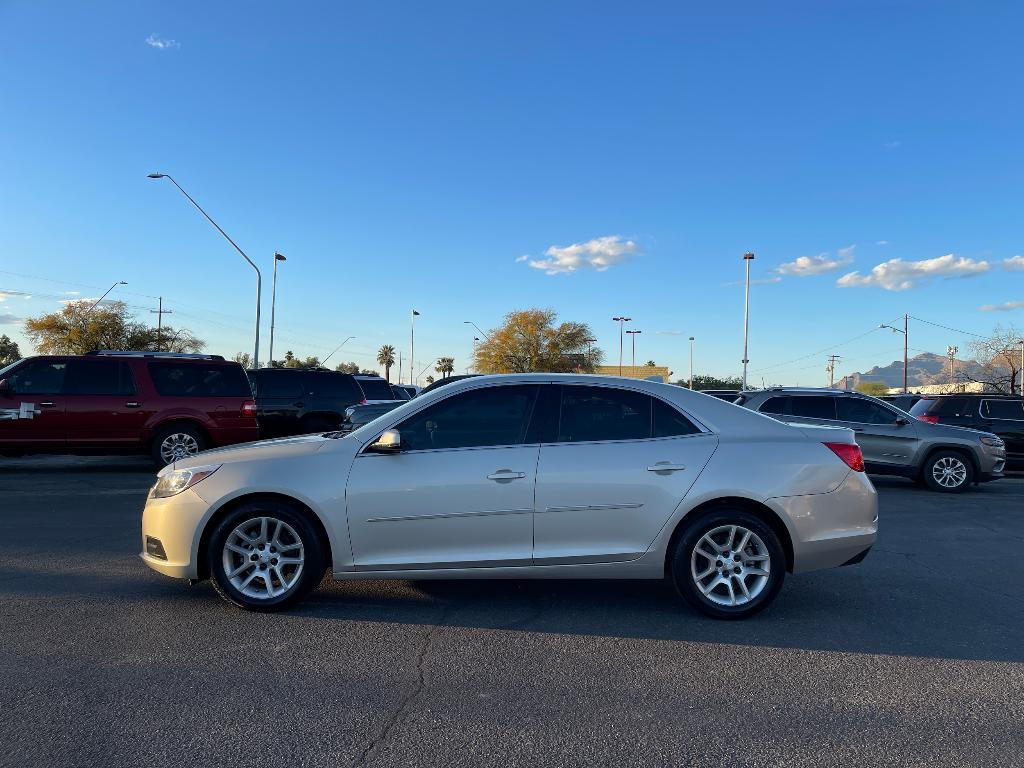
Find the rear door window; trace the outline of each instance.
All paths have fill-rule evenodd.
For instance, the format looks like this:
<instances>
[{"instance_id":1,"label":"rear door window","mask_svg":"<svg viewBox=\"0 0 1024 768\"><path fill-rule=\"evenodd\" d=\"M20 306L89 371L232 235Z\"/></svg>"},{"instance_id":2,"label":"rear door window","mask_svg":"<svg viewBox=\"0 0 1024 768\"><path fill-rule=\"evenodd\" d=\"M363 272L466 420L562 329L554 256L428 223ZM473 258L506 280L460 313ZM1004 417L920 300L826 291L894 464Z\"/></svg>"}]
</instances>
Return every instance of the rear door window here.
<instances>
[{"instance_id":1,"label":"rear door window","mask_svg":"<svg viewBox=\"0 0 1024 768\"><path fill-rule=\"evenodd\" d=\"M64 394L75 395L134 395L136 391L135 385L129 365L125 361L80 359L69 362L63 388Z\"/></svg>"},{"instance_id":2,"label":"rear door window","mask_svg":"<svg viewBox=\"0 0 1024 768\"><path fill-rule=\"evenodd\" d=\"M646 439L652 435L652 398L642 393L612 388L583 386L562 386L561 412L558 441L563 442L615 441Z\"/></svg>"},{"instance_id":3,"label":"rear door window","mask_svg":"<svg viewBox=\"0 0 1024 768\"><path fill-rule=\"evenodd\" d=\"M302 379L302 374L297 371L280 371L269 370L260 372L253 376L257 395L266 398L301 398L304 394Z\"/></svg>"},{"instance_id":4,"label":"rear door window","mask_svg":"<svg viewBox=\"0 0 1024 768\"><path fill-rule=\"evenodd\" d=\"M356 381L351 375L338 372L324 372L311 374L309 380L310 393L323 397L337 398L350 403L358 403L363 397L362 391Z\"/></svg>"},{"instance_id":5,"label":"rear door window","mask_svg":"<svg viewBox=\"0 0 1024 768\"><path fill-rule=\"evenodd\" d=\"M365 379L357 379L358 383L362 390L367 400L393 400L394 396L385 380L381 378L367 378Z\"/></svg>"},{"instance_id":6,"label":"rear door window","mask_svg":"<svg viewBox=\"0 0 1024 768\"><path fill-rule=\"evenodd\" d=\"M252 397L252 391L244 371L240 365L161 361L148 363L148 369L154 385L159 394L165 396L190 397Z\"/></svg>"},{"instance_id":7,"label":"rear door window","mask_svg":"<svg viewBox=\"0 0 1024 768\"><path fill-rule=\"evenodd\" d=\"M653 398L653 437L669 437L693 434L700 431L696 425L674 408L660 400Z\"/></svg>"},{"instance_id":8,"label":"rear door window","mask_svg":"<svg viewBox=\"0 0 1024 768\"><path fill-rule=\"evenodd\" d=\"M999 400L983 400L981 406L981 414L986 418L1004 420L1024 420L1024 401L1008 400L997 399Z\"/></svg>"},{"instance_id":9,"label":"rear door window","mask_svg":"<svg viewBox=\"0 0 1024 768\"><path fill-rule=\"evenodd\" d=\"M796 417L817 419L836 420L836 398L827 396L793 396L790 401L790 415Z\"/></svg>"},{"instance_id":10,"label":"rear door window","mask_svg":"<svg viewBox=\"0 0 1024 768\"><path fill-rule=\"evenodd\" d=\"M897 415L883 406L865 399L857 397L838 397L836 404L838 420L851 422L871 424L892 424L897 420Z\"/></svg>"}]
</instances>

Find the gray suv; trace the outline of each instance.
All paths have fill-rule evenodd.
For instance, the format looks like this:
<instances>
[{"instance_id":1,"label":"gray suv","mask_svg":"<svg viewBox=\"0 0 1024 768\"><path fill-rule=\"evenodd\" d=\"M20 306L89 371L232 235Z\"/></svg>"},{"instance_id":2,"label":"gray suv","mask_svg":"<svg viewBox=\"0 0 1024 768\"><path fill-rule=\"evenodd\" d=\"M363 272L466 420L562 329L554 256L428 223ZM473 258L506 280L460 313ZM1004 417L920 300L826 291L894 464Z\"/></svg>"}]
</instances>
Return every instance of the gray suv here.
<instances>
[{"instance_id":1,"label":"gray suv","mask_svg":"<svg viewBox=\"0 0 1024 768\"><path fill-rule=\"evenodd\" d=\"M1005 444L997 435L976 430L919 421L895 407L878 399L852 392L818 389L776 388L739 393L737 404L788 423L843 427L852 429L863 454L867 472L903 476L925 483L932 490L946 492L962 492L970 485L997 479L1002 476L1006 458Z\"/></svg>"}]
</instances>

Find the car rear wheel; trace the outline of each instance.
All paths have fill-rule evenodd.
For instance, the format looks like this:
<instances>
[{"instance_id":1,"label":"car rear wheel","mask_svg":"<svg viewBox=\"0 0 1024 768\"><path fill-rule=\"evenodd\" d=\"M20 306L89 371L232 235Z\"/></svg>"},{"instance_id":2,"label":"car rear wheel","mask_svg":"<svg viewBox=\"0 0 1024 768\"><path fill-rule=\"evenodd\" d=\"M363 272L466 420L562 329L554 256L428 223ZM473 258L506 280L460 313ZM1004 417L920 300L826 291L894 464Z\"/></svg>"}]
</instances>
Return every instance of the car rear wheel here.
<instances>
[{"instance_id":1,"label":"car rear wheel","mask_svg":"<svg viewBox=\"0 0 1024 768\"><path fill-rule=\"evenodd\" d=\"M692 606L706 615L721 619L740 619L753 615L768 605L781 589L786 569L785 555L777 535L755 515L740 509L722 509L701 517L693 523L678 540L671 561L671 577L678 592Z\"/></svg>"},{"instance_id":2,"label":"car rear wheel","mask_svg":"<svg viewBox=\"0 0 1024 768\"><path fill-rule=\"evenodd\" d=\"M323 550L318 534L305 515L283 502L253 502L235 510L220 522L209 540L206 555L213 583L218 593L226 600L248 610L267 612L282 610L302 599L317 585L323 576L325 568Z\"/></svg>"},{"instance_id":3,"label":"car rear wheel","mask_svg":"<svg viewBox=\"0 0 1024 768\"><path fill-rule=\"evenodd\" d=\"M961 492L967 489L973 481L974 473L973 466L961 453L954 451L939 451L929 457L922 470L923 479L927 487L933 491L952 493Z\"/></svg>"},{"instance_id":4,"label":"car rear wheel","mask_svg":"<svg viewBox=\"0 0 1024 768\"><path fill-rule=\"evenodd\" d=\"M154 461L158 466L162 467L181 459L196 455L207 447L207 441L204 434L197 428L188 424L174 424L159 430L154 436L151 443L151 454Z\"/></svg>"}]
</instances>

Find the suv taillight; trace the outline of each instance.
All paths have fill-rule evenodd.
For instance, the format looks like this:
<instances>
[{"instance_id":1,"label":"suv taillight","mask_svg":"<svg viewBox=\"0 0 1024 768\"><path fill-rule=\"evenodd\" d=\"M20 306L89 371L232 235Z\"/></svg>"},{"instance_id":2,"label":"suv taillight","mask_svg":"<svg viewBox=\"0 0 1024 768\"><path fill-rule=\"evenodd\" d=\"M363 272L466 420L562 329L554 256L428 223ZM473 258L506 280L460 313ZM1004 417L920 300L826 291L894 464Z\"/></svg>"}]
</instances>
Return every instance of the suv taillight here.
<instances>
[{"instance_id":1,"label":"suv taillight","mask_svg":"<svg viewBox=\"0 0 1024 768\"><path fill-rule=\"evenodd\" d=\"M363 405L367 404L367 400L364 396L364 398L360 400L360 404Z\"/></svg>"},{"instance_id":2,"label":"suv taillight","mask_svg":"<svg viewBox=\"0 0 1024 768\"><path fill-rule=\"evenodd\" d=\"M924 414L916 416L916 418L921 421L928 423L935 424L939 423L939 417L935 415Z\"/></svg>"},{"instance_id":3,"label":"suv taillight","mask_svg":"<svg viewBox=\"0 0 1024 768\"><path fill-rule=\"evenodd\" d=\"M823 444L834 453L848 466L855 471L864 472L865 468L863 456L861 448L856 444L827 442Z\"/></svg>"},{"instance_id":4,"label":"suv taillight","mask_svg":"<svg viewBox=\"0 0 1024 768\"><path fill-rule=\"evenodd\" d=\"M256 404L254 400L246 400L241 407L241 416L254 417L257 415L256 408Z\"/></svg>"}]
</instances>

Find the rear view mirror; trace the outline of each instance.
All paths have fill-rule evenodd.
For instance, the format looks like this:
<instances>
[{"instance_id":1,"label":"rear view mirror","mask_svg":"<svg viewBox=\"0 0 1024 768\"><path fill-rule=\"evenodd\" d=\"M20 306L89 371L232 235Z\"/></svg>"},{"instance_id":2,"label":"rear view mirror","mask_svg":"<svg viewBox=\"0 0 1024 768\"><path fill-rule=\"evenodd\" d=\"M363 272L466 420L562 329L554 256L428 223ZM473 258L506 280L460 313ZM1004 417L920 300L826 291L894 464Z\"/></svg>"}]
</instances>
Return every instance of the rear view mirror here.
<instances>
[{"instance_id":1,"label":"rear view mirror","mask_svg":"<svg viewBox=\"0 0 1024 768\"><path fill-rule=\"evenodd\" d=\"M401 436L398 430L390 429L384 431L373 443L368 446L367 450L379 453L393 453L401 451L402 446L401 441Z\"/></svg>"}]
</instances>

